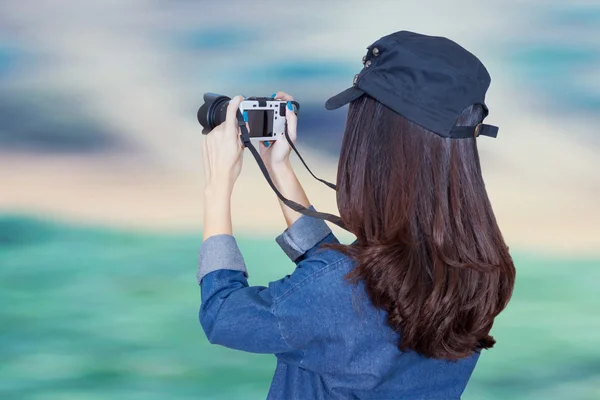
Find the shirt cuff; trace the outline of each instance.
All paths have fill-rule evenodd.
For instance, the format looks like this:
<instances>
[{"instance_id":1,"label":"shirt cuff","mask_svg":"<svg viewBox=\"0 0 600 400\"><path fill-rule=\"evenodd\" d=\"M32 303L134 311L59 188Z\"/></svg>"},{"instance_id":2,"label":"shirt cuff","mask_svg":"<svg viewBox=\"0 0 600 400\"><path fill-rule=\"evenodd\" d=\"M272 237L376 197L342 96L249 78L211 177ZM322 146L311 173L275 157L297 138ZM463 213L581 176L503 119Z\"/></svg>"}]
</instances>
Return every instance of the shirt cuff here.
<instances>
[{"instance_id":1,"label":"shirt cuff","mask_svg":"<svg viewBox=\"0 0 600 400\"><path fill-rule=\"evenodd\" d=\"M199 254L199 263L197 275L198 284L204 276L211 272L224 269L244 272L245 276L248 277L246 266L242 255L234 237L226 234L221 234L210 237L202 243Z\"/></svg>"},{"instance_id":2,"label":"shirt cuff","mask_svg":"<svg viewBox=\"0 0 600 400\"><path fill-rule=\"evenodd\" d=\"M293 261L295 261L320 242L333 231L331 230L323 220L305 215L303 215L280 235L276 237L276 241L288 257ZM312 204L309 209L316 211Z\"/></svg>"}]
</instances>

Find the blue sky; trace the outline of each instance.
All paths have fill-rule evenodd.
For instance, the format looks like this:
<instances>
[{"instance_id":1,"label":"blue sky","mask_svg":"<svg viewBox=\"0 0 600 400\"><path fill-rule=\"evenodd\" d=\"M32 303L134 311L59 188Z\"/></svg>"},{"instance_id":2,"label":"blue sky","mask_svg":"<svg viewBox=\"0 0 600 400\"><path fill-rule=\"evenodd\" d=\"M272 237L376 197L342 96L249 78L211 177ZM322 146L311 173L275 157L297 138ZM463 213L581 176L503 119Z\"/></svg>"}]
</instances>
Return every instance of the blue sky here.
<instances>
[{"instance_id":1,"label":"blue sky","mask_svg":"<svg viewBox=\"0 0 600 400\"><path fill-rule=\"evenodd\" d=\"M68 84L61 95L69 95L69 87L80 88L68 78L79 75L85 97L114 97L112 91L124 88L113 76L123 73L122 83L126 84L142 75L146 81L129 88L132 98L129 104L136 104L152 96L159 100L166 91L186 103L185 115L191 114L204 91L218 92L229 95L239 94L268 96L276 90L287 90L304 104L304 129L320 137L325 130L341 131L344 116L323 112L322 105L327 98L350 86L353 77L362 67L360 59L369 43L380 35L379 30L351 47L348 43L362 35L354 27L342 35L332 27L341 22L342 14L329 25L319 25L317 17L304 10L284 25L269 26L281 18L275 9L263 16L266 26L254 17L242 24L218 19L208 13L199 13L205 6L186 2L187 12L178 11L181 4L171 8L172 14L152 14L152 7L138 9L125 7L109 6L104 14L99 12L97 22L72 26L70 21L43 22L38 18L39 29L33 22L29 36L52 34L51 40L27 42L37 44L38 48L19 48L15 46L17 32L3 31L4 41L0 40L0 79L15 78L14 71L22 72L23 54L47 54L64 63L47 74L41 58L27 60L42 73L50 91ZM521 35L504 35L501 47L491 40L487 48L498 48L503 64L491 67L511 70L515 81L519 82L522 90L542 95L551 106L558 110L595 112L600 109L600 80L597 75L600 70L600 43L588 39L600 35L600 6L558 6L547 3L532 3L524 6L514 15L528 15L526 28ZM87 71L71 61L73 57L77 60L95 56L101 61L115 57L104 69L99 63L94 70ZM84 18L90 14L90 7L82 5L71 10L74 16ZM133 38L141 41L115 55L112 50ZM147 95L135 96L139 89L153 87ZM89 90L85 84L99 80L104 80ZM107 43L106 47L96 50L94 43ZM83 117L65 110L70 119ZM14 6L15 15L25 15L19 7ZM62 80L53 81L53 75L58 70ZM15 80L32 78L23 73ZM130 109L134 126L125 129L138 129ZM477 44L466 41L467 47ZM137 119L145 118L141 112Z\"/></svg>"},{"instance_id":2,"label":"blue sky","mask_svg":"<svg viewBox=\"0 0 600 400\"><path fill-rule=\"evenodd\" d=\"M1 78L7 75L16 68L19 57L19 51L13 47L6 44L0 43L0 78Z\"/></svg>"},{"instance_id":3,"label":"blue sky","mask_svg":"<svg viewBox=\"0 0 600 400\"><path fill-rule=\"evenodd\" d=\"M600 5L573 7L552 7L542 12L535 13L530 23L541 32L548 32L544 34L523 37L519 43L512 43L507 47L509 64L515 72L515 78L531 89L549 97L555 108L560 111L597 113L600 108L600 40Z\"/></svg>"}]
</instances>

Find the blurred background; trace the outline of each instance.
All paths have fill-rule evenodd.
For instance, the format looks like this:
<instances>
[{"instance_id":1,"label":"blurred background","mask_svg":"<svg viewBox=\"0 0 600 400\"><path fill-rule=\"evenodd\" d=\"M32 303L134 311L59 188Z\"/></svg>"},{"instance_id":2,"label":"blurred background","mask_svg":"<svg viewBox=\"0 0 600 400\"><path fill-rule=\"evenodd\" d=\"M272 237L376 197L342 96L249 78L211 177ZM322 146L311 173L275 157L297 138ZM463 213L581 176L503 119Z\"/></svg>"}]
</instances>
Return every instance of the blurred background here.
<instances>
[{"instance_id":1,"label":"blurred background","mask_svg":"<svg viewBox=\"0 0 600 400\"><path fill-rule=\"evenodd\" d=\"M499 138L478 140L489 195L519 272L513 300L492 329L498 346L484 353L463 397L467 399L600 399L600 208L600 135L596 128L600 119L600 3L596 1L505 0L339 1L43 0L0 0L0 399L265 399L275 365L274 356L249 354L209 345L198 322L199 291L195 278L197 254L202 239L203 183L201 136L195 114L205 92L264 97L281 90L294 95L301 105L298 147L317 176L334 181L346 110L325 111L325 99L350 86L368 46L383 35L402 29L450 38L480 57L493 77L487 100L491 112L486 122L500 126ZM250 284L263 285L293 271L293 266L273 240L285 227L276 199L248 152L233 198L234 231L249 267ZM311 200L320 211L337 212L334 192L315 180L297 163L297 170ZM353 239L334 227L342 242Z\"/></svg>"}]
</instances>

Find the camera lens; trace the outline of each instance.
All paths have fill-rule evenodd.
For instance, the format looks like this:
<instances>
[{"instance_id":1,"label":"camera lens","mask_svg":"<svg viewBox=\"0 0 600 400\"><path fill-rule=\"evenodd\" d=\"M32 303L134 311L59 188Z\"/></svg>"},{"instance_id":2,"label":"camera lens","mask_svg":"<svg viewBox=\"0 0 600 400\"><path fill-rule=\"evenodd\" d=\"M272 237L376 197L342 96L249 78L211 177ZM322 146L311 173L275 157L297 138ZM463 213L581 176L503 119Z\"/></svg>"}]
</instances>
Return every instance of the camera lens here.
<instances>
[{"instance_id":1,"label":"camera lens","mask_svg":"<svg viewBox=\"0 0 600 400\"><path fill-rule=\"evenodd\" d=\"M226 118L227 107L229 102L231 99L229 97L212 93L205 93L203 97L204 103L198 111L197 116L200 125L204 128L202 132L204 134L208 133L217 126L224 122Z\"/></svg>"}]
</instances>

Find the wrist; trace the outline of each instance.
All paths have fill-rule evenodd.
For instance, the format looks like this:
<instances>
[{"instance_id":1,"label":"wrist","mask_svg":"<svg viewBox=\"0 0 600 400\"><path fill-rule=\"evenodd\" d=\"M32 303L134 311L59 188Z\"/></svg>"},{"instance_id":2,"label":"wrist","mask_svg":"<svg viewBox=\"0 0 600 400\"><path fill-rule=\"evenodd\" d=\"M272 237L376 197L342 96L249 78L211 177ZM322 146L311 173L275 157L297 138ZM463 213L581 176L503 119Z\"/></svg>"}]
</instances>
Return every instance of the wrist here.
<instances>
[{"instance_id":1,"label":"wrist","mask_svg":"<svg viewBox=\"0 0 600 400\"><path fill-rule=\"evenodd\" d=\"M269 165L268 170L269 173L274 179L281 176L289 176L290 174L294 174L294 172L289 159L286 159Z\"/></svg>"},{"instance_id":2,"label":"wrist","mask_svg":"<svg viewBox=\"0 0 600 400\"><path fill-rule=\"evenodd\" d=\"M203 240L205 240L212 236L223 234L232 235L231 210L231 196L230 192L221 186L207 186L205 190L204 199L204 227Z\"/></svg>"},{"instance_id":3,"label":"wrist","mask_svg":"<svg viewBox=\"0 0 600 400\"><path fill-rule=\"evenodd\" d=\"M232 194L233 189L233 185L230 185L226 183L215 183L207 182L204 189L204 194L205 200L211 198L222 200L229 200Z\"/></svg>"}]
</instances>

